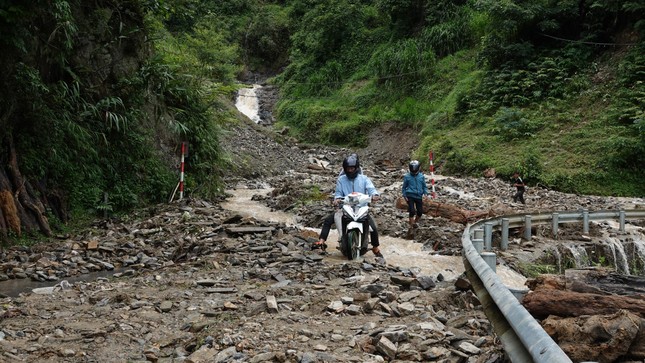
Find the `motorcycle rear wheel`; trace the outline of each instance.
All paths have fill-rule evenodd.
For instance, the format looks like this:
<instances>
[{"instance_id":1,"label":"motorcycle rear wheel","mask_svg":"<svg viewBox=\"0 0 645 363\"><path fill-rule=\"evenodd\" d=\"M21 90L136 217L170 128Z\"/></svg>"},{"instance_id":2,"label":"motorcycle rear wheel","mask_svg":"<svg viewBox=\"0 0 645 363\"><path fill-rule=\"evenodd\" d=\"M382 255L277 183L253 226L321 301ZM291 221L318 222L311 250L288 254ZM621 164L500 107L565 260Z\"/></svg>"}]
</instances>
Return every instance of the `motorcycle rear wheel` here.
<instances>
[{"instance_id":1,"label":"motorcycle rear wheel","mask_svg":"<svg viewBox=\"0 0 645 363\"><path fill-rule=\"evenodd\" d=\"M357 230L353 230L348 232L347 237L347 256L349 260L353 260L357 259L360 255L360 243L361 243L359 234Z\"/></svg>"}]
</instances>

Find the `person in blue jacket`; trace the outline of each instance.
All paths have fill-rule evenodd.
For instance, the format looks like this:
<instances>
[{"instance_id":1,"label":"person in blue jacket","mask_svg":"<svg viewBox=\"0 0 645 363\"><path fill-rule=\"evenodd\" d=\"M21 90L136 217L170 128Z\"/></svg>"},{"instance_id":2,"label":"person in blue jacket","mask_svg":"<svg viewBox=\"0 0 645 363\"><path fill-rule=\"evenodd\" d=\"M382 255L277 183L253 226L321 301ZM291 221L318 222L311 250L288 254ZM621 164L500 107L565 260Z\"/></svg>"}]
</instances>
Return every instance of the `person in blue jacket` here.
<instances>
[{"instance_id":1,"label":"person in blue jacket","mask_svg":"<svg viewBox=\"0 0 645 363\"><path fill-rule=\"evenodd\" d=\"M375 203L379 198L379 193L370 178L361 173L358 157L353 154L343 160L343 172L337 179L334 197L334 206L338 206L344 197L354 192L359 192L370 196ZM318 241L313 244L312 249L320 248L324 250L327 246L326 243L331 227L335 222L334 217L336 213L332 213L325 218ZM370 234L370 242L372 245L372 252L377 257L383 257L379 248L379 238L376 224L372 217L373 216L369 216ZM336 226L340 230L342 226Z\"/></svg>"},{"instance_id":2,"label":"person in blue jacket","mask_svg":"<svg viewBox=\"0 0 645 363\"><path fill-rule=\"evenodd\" d=\"M418 228L418 223L423 213L423 196L428 194L428 190L424 175L420 171L420 162L416 160L412 160L409 164L409 172L404 175L402 190L402 194L408 205L409 222L410 228Z\"/></svg>"}]
</instances>

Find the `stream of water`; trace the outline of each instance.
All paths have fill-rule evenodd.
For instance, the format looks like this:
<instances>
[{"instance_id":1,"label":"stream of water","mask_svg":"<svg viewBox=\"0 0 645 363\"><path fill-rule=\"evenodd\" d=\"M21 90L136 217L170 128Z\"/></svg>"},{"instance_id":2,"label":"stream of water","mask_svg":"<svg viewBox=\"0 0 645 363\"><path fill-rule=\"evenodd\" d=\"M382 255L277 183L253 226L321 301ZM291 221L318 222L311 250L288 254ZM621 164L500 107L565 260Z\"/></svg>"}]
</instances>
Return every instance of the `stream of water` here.
<instances>
[{"instance_id":1,"label":"stream of water","mask_svg":"<svg viewBox=\"0 0 645 363\"><path fill-rule=\"evenodd\" d=\"M380 249L389 265L410 269L417 269L420 275L429 275L436 276L440 274L448 281L453 280L464 272L462 256L448 256L436 254L432 250L423 250L423 244L410 240L387 236L380 236L381 245ZM248 217L252 217L259 220L282 223L299 228L312 230L319 234L320 229L309 226L300 226L297 221L297 217L291 214L279 211L273 211L259 201L251 200L254 195L267 195L271 192L271 188L263 189L254 189L239 188L227 191L232 197L222 204L223 208ZM497 273L506 286L521 290L526 288L524 284L526 280L524 276L502 265L497 265ZM327 240L329 253L324 258L330 263L336 263L340 264L348 262L337 248L338 244L337 230L333 228Z\"/></svg>"},{"instance_id":2,"label":"stream of water","mask_svg":"<svg viewBox=\"0 0 645 363\"><path fill-rule=\"evenodd\" d=\"M243 88L238 90L238 94L235 105L238 110L245 115L254 122L257 123L260 121L259 112L259 102L256 93L256 89L260 88L260 85L253 85L253 88Z\"/></svg>"}]
</instances>

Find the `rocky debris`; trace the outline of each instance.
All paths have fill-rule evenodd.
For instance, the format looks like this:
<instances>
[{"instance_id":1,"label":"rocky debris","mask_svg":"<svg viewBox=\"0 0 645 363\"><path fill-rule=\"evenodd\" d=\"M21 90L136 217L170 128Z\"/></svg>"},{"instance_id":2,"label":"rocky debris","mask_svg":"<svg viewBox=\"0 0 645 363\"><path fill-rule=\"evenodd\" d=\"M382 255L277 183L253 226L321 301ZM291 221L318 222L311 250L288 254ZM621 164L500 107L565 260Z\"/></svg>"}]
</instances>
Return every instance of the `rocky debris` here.
<instances>
[{"instance_id":1,"label":"rocky debris","mask_svg":"<svg viewBox=\"0 0 645 363\"><path fill-rule=\"evenodd\" d=\"M33 262L33 269L25 268L26 274L56 276L54 271L91 270L87 265L99 266L92 258L112 262L120 271L131 270L135 272L120 277L75 283L43 294L23 294L2 299L0 331L3 358L21 361L142 361L231 362L235 361L316 362L326 361L357 362L392 360L421 361L429 359L450 362L469 357L474 361L501 361L502 354L490 326L471 291L456 291L450 282L437 281L435 277L409 276L409 272L382 265L367 256L363 264L352 263L330 264L304 246L306 242L295 229L250 219L240 220L205 202L192 200L157 207L157 214L128 222L104 222L83 236L66 240L56 252L35 251L45 247L19 248L6 251L11 257ZM42 270L36 264L44 256L64 269ZM97 242L97 249L88 249L84 242L91 238ZM224 222L232 220L249 227L227 227Z\"/></svg>"},{"instance_id":2,"label":"rocky debris","mask_svg":"<svg viewBox=\"0 0 645 363\"><path fill-rule=\"evenodd\" d=\"M14 246L0 251L0 279L25 279L57 283L56 287L36 292L0 298L0 343L2 360L51 362L106 362L110 361L193 362L332 362L422 361L492 363L505 361L503 351L467 282L462 279L447 281L441 276L417 276L413 270L385 265L368 255L362 263L333 262L308 249L314 236L295 227L248 218L221 209L217 202L192 199L152 207L123 219L102 220L76 236L58 236L59 241L30 246ZM259 194L254 198L272 208L297 214L300 225L319 227L324 216L332 210L327 197L332 192L342 159L351 150L299 144L262 126L239 123L223 142L235 165L226 174L230 189L240 184L252 189L276 188L267 198ZM624 207L635 200L570 195L532 187L526 194L527 206L509 203L513 190L504 180L442 177L436 183L438 200L469 211L503 209L518 213L541 210L614 209ZM370 135L370 140L383 143L378 151L358 150L364 172L372 178L383 197L373 208L382 235L405 236L408 215L395 207L402 179L411 150L389 130L390 134ZM418 242L435 248L435 253L460 254L463 225L441 217L424 217L414 238ZM510 266L524 250L539 250L535 244L546 245L548 241L538 229L534 241L514 244L501 258ZM113 276L69 283L72 277L92 272L114 271ZM601 227L594 225L588 236L593 239Z\"/></svg>"},{"instance_id":3,"label":"rocky debris","mask_svg":"<svg viewBox=\"0 0 645 363\"><path fill-rule=\"evenodd\" d=\"M273 114L274 109L277 102L279 98L279 90L275 85L264 84L262 87L257 89L256 91L258 99L258 107L259 105L258 115L260 118L260 124L265 125L271 125L275 122L275 118Z\"/></svg>"},{"instance_id":4,"label":"rocky debris","mask_svg":"<svg viewBox=\"0 0 645 363\"><path fill-rule=\"evenodd\" d=\"M197 201L189 205L183 202L159 207L165 209L158 214L150 217L144 215L145 211L133 216L134 221L129 223L117 220L101 220L82 234L73 237L59 236L59 241L52 241L32 246L12 246L2 250L2 259L0 263L0 279L21 278L28 278L35 281L52 281L103 270L128 269L137 271L167 266L179 261L192 259L201 254L210 252L214 249L226 247L215 246L215 241L226 236L225 228L247 228L257 222L250 220L235 219L226 215L219 207L204 201ZM231 226L226 223L232 220L237 224Z\"/></svg>"}]
</instances>

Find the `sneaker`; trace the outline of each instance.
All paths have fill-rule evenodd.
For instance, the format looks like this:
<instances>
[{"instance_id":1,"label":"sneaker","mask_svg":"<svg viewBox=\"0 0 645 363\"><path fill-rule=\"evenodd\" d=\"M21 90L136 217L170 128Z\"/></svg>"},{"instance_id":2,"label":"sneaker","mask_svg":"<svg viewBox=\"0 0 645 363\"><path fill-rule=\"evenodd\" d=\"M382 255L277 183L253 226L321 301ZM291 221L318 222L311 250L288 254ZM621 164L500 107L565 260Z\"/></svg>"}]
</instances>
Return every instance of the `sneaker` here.
<instances>
[{"instance_id":1,"label":"sneaker","mask_svg":"<svg viewBox=\"0 0 645 363\"><path fill-rule=\"evenodd\" d=\"M321 249L324 251L327 249L327 244L323 241L317 241L312 244L312 250Z\"/></svg>"},{"instance_id":2,"label":"sneaker","mask_svg":"<svg viewBox=\"0 0 645 363\"><path fill-rule=\"evenodd\" d=\"M376 257L380 257L382 258L383 256L378 247L373 247L372 251L375 256Z\"/></svg>"}]
</instances>

